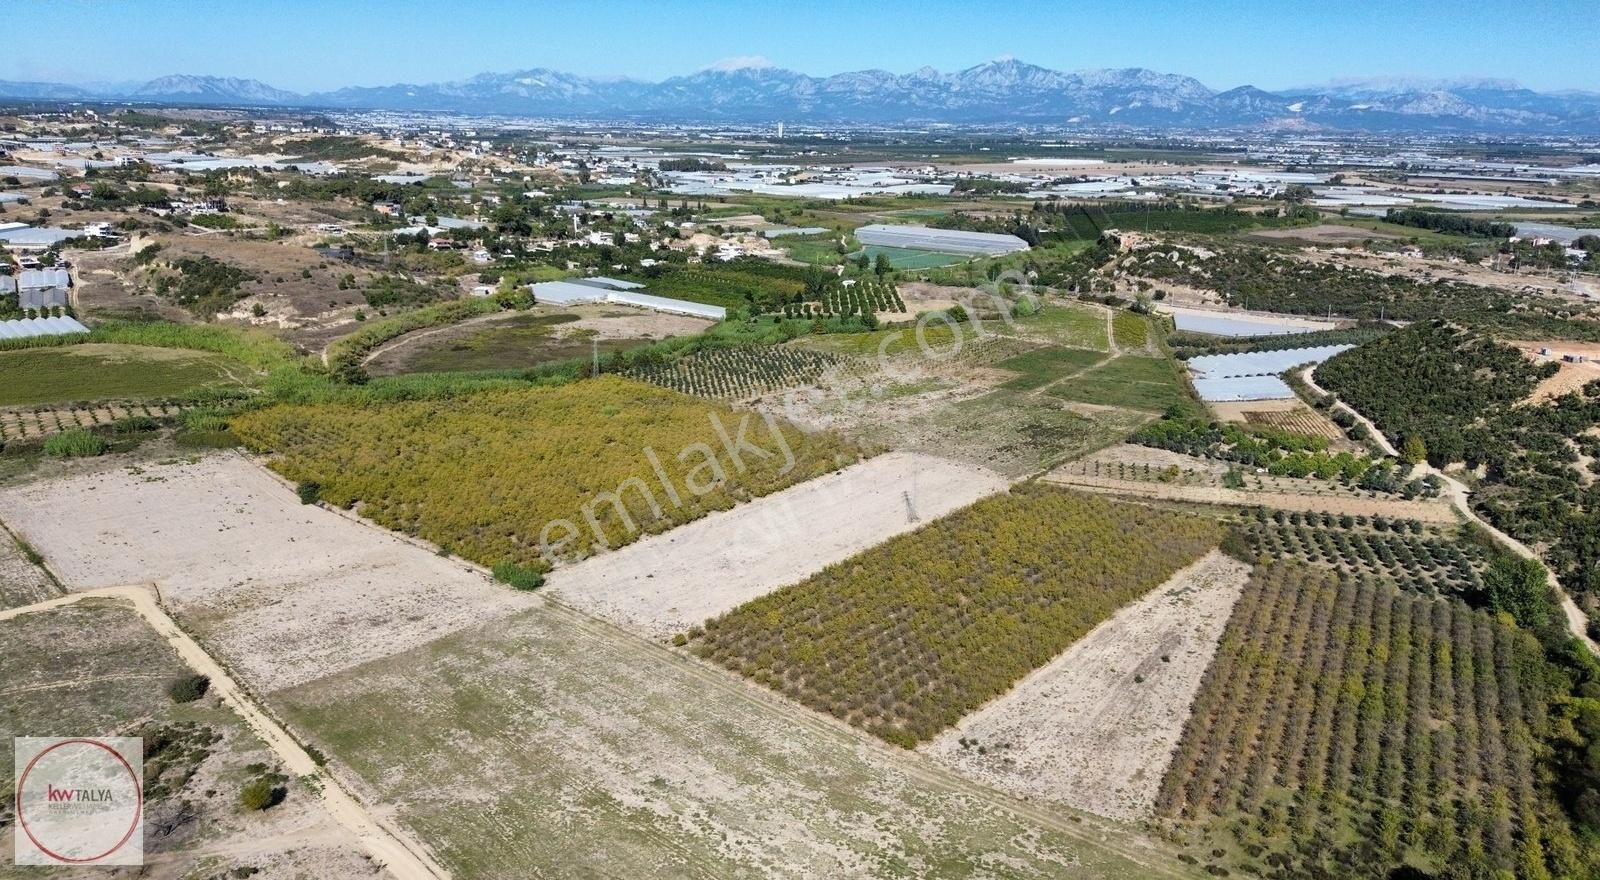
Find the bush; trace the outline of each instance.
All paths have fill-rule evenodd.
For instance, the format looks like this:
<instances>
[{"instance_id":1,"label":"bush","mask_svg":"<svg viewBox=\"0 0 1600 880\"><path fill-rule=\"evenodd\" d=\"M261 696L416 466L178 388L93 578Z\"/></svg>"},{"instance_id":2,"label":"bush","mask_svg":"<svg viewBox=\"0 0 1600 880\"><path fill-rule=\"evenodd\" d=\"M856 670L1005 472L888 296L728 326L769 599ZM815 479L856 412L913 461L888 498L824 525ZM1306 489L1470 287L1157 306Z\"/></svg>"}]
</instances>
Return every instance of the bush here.
<instances>
[{"instance_id":1,"label":"bush","mask_svg":"<svg viewBox=\"0 0 1600 880\"><path fill-rule=\"evenodd\" d=\"M302 480L297 484L296 491L302 504L308 505L317 503L320 499L322 488L318 482L307 480Z\"/></svg>"},{"instance_id":2,"label":"bush","mask_svg":"<svg viewBox=\"0 0 1600 880\"><path fill-rule=\"evenodd\" d=\"M209 679L206 675L190 674L174 680L167 686L167 692L170 698L176 703L188 703L196 701L205 695L209 689Z\"/></svg>"},{"instance_id":3,"label":"bush","mask_svg":"<svg viewBox=\"0 0 1600 880\"><path fill-rule=\"evenodd\" d=\"M63 458L96 456L105 453L109 444L102 438L83 429L73 429L47 439L44 445L45 452L50 455Z\"/></svg>"},{"instance_id":4,"label":"bush","mask_svg":"<svg viewBox=\"0 0 1600 880\"><path fill-rule=\"evenodd\" d=\"M529 591L537 589L544 584L544 573L536 568L525 567L510 563L501 563L493 567L492 572L496 579L518 590Z\"/></svg>"},{"instance_id":5,"label":"bush","mask_svg":"<svg viewBox=\"0 0 1600 880\"><path fill-rule=\"evenodd\" d=\"M282 791L274 785L270 779L264 778L257 778L247 782L240 790L240 805L248 811L263 811L278 803L282 798Z\"/></svg>"}]
</instances>

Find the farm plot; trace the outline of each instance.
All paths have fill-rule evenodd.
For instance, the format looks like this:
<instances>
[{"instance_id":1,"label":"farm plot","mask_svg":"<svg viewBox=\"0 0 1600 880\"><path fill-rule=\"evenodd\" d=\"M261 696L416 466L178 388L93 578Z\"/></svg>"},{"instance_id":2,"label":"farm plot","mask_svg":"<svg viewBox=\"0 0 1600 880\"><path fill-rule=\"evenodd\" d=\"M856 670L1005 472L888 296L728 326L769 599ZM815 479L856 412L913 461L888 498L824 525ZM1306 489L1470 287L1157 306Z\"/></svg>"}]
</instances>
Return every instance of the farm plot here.
<instances>
[{"instance_id":1,"label":"farm plot","mask_svg":"<svg viewBox=\"0 0 1600 880\"><path fill-rule=\"evenodd\" d=\"M965 261L971 257L920 250L872 245L864 247L862 253L875 262L880 254L887 259L892 267L898 270L910 270L941 267L954 265Z\"/></svg>"},{"instance_id":2,"label":"farm plot","mask_svg":"<svg viewBox=\"0 0 1600 880\"><path fill-rule=\"evenodd\" d=\"M101 469L0 491L0 518L37 549L71 590L156 581L180 620L263 693L386 655L527 606L531 597L495 586L468 568L321 508L301 505L291 491L263 469L235 454L221 454L197 461Z\"/></svg>"},{"instance_id":3,"label":"farm plot","mask_svg":"<svg viewBox=\"0 0 1600 880\"><path fill-rule=\"evenodd\" d=\"M242 386L252 377L252 371L242 363L218 354L165 348L97 343L0 352L0 374L7 378L0 390L0 406L30 405L91 400L176 397L207 387Z\"/></svg>"},{"instance_id":4,"label":"farm plot","mask_svg":"<svg viewBox=\"0 0 1600 880\"><path fill-rule=\"evenodd\" d=\"M783 421L708 403L655 386L611 375L564 386L493 391L453 399L369 405L347 403L276 407L235 417L231 427L251 448L277 453L270 466L291 480L316 482L325 501L347 508L359 503L363 515L385 526L422 538L483 565L543 569L554 561L613 548L851 464L862 456L856 445L828 432L807 434Z\"/></svg>"},{"instance_id":5,"label":"farm plot","mask_svg":"<svg viewBox=\"0 0 1600 880\"><path fill-rule=\"evenodd\" d=\"M9 793L0 803L0 843L9 864L15 832L11 800L14 736L133 736L145 738L145 872L152 877L248 876L252 869L264 876L378 877L384 873L365 859L354 839L332 820L305 782L296 778L282 779L283 799L268 810L249 812L238 807L241 786L273 772L277 767L273 754L234 713L213 696L178 705L167 694L167 685L188 671L173 650L128 606L86 599L86 603L0 620L0 752L0 788ZM29 877L81 877L92 872L33 868Z\"/></svg>"},{"instance_id":6,"label":"farm plot","mask_svg":"<svg viewBox=\"0 0 1600 880\"><path fill-rule=\"evenodd\" d=\"M1138 819L1150 816L1168 763L1220 636L1249 573L1248 566L1214 551L1141 599L1120 610L1077 643L1012 689L919 748L943 763L1018 796L1056 801L1116 819Z\"/></svg>"},{"instance_id":7,"label":"farm plot","mask_svg":"<svg viewBox=\"0 0 1600 880\"><path fill-rule=\"evenodd\" d=\"M180 415L186 407L176 404L152 402L109 402L95 406L0 410L0 441L35 439L74 429L106 425L130 417L169 419Z\"/></svg>"},{"instance_id":8,"label":"farm plot","mask_svg":"<svg viewBox=\"0 0 1600 880\"><path fill-rule=\"evenodd\" d=\"M1035 484L1024 484L887 542L801 582L748 603L688 634L698 654L887 740L908 747L934 736L1060 653L1121 606L1142 595L1218 543L1221 531L1215 522L1110 502Z\"/></svg>"},{"instance_id":9,"label":"farm plot","mask_svg":"<svg viewBox=\"0 0 1600 880\"><path fill-rule=\"evenodd\" d=\"M871 368L864 360L811 349L783 346L744 347L707 349L691 353L665 363L644 364L628 369L623 375L687 394L720 399L738 399L816 383L831 372L859 373Z\"/></svg>"},{"instance_id":10,"label":"farm plot","mask_svg":"<svg viewBox=\"0 0 1600 880\"><path fill-rule=\"evenodd\" d=\"M939 517L1007 487L1006 479L993 472L924 455L897 452L883 455L681 527L552 573L548 585L564 601L663 640L915 527L918 521Z\"/></svg>"},{"instance_id":11,"label":"farm plot","mask_svg":"<svg viewBox=\"0 0 1600 880\"><path fill-rule=\"evenodd\" d=\"M1389 876L1404 864L1436 866L1439 876L1470 876L1483 871L1520 878L1580 875L1568 861L1576 851L1565 816L1542 780L1536 748L1557 721L1547 713L1551 696L1539 644L1529 635L1466 606L1402 593L1389 586L1287 564L1258 569L1234 612L1162 788L1160 810L1208 832L1195 845L1231 849L1233 870L1283 876Z\"/></svg>"},{"instance_id":12,"label":"farm plot","mask_svg":"<svg viewBox=\"0 0 1600 880\"><path fill-rule=\"evenodd\" d=\"M893 282L872 278L862 278L847 286L840 284L830 284L824 291L819 302L787 304L782 308L785 315L791 317L842 316L878 314L887 316L906 313L907 308Z\"/></svg>"},{"instance_id":13,"label":"farm plot","mask_svg":"<svg viewBox=\"0 0 1600 880\"><path fill-rule=\"evenodd\" d=\"M1016 390L1030 390L1040 388L1064 377L1082 372L1105 359L1105 355L1097 351L1053 347L1033 350L999 362L996 366L1016 372L1018 377L1003 383L1001 387Z\"/></svg>"},{"instance_id":14,"label":"farm plot","mask_svg":"<svg viewBox=\"0 0 1600 880\"><path fill-rule=\"evenodd\" d=\"M1333 569L1347 576L1366 576L1382 579L1401 588L1432 595L1475 597L1483 591L1483 573L1489 564L1488 553L1476 543L1448 539L1430 531L1418 520L1338 516L1329 513L1273 512L1258 508L1239 528L1254 552L1276 559L1292 559Z\"/></svg>"},{"instance_id":15,"label":"farm plot","mask_svg":"<svg viewBox=\"0 0 1600 880\"><path fill-rule=\"evenodd\" d=\"M1045 393L1064 399L1092 404L1162 412L1174 407L1191 408L1199 407L1173 362L1166 359L1124 354L1049 389Z\"/></svg>"},{"instance_id":16,"label":"farm plot","mask_svg":"<svg viewBox=\"0 0 1600 880\"><path fill-rule=\"evenodd\" d=\"M1069 876L1095 880L1130 877L1195 876L1164 847L1063 809L1025 806L769 695L723 673L553 603L274 696L281 711L340 767L349 767L370 800L394 805L398 819L424 839L457 880L517 877L919 877Z\"/></svg>"},{"instance_id":17,"label":"farm plot","mask_svg":"<svg viewBox=\"0 0 1600 880\"><path fill-rule=\"evenodd\" d=\"M1344 440L1344 433L1326 417L1313 411L1295 400L1291 408L1268 409L1260 406L1255 402L1239 405L1241 418L1248 425L1266 426L1310 437L1319 437L1333 441Z\"/></svg>"}]
</instances>

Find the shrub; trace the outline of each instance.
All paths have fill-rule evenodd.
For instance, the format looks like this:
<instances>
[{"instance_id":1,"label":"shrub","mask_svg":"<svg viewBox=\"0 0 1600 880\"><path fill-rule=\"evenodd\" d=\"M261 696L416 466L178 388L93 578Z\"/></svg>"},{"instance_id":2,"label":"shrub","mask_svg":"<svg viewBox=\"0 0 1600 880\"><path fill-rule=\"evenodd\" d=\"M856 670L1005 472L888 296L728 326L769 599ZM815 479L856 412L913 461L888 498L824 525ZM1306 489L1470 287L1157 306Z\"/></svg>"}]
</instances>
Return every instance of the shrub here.
<instances>
[{"instance_id":1,"label":"shrub","mask_svg":"<svg viewBox=\"0 0 1600 880\"><path fill-rule=\"evenodd\" d=\"M282 798L282 791L274 785L270 779L264 778L257 778L247 782L240 790L240 804L246 811L264 811L279 802Z\"/></svg>"},{"instance_id":2,"label":"shrub","mask_svg":"<svg viewBox=\"0 0 1600 880\"><path fill-rule=\"evenodd\" d=\"M537 589L544 584L544 573L536 568L526 567L510 563L502 563L494 566L492 572L496 579L518 590L529 591Z\"/></svg>"},{"instance_id":3,"label":"shrub","mask_svg":"<svg viewBox=\"0 0 1600 880\"><path fill-rule=\"evenodd\" d=\"M109 444L102 438L82 429L73 429L47 439L44 445L45 452L50 455L63 458L96 456L105 453Z\"/></svg>"},{"instance_id":4,"label":"shrub","mask_svg":"<svg viewBox=\"0 0 1600 880\"><path fill-rule=\"evenodd\" d=\"M176 703L188 703L196 701L205 695L209 689L209 679L206 675L190 674L174 680L167 686L167 692L170 698Z\"/></svg>"},{"instance_id":5,"label":"shrub","mask_svg":"<svg viewBox=\"0 0 1600 880\"><path fill-rule=\"evenodd\" d=\"M297 484L296 491L302 504L308 505L317 503L320 498L322 487L317 481L303 480Z\"/></svg>"}]
</instances>

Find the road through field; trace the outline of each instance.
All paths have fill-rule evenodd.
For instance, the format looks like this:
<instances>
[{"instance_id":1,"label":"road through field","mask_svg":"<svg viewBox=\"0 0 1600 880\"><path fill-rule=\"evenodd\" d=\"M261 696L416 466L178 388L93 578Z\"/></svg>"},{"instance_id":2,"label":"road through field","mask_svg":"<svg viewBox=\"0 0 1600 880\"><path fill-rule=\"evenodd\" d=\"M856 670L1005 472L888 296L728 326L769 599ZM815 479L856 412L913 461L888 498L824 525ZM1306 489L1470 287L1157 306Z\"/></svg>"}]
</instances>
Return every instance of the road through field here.
<instances>
[{"instance_id":1,"label":"road through field","mask_svg":"<svg viewBox=\"0 0 1600 880\"><path fill-rule=\"evenodd\" d=\"M1470 491L1465 485L1424 461L1418 467L1423 473L1436 475L1443 481L1452 505L1458 513L1487 532L1518 556L1540 562L1545 568L1548 582L1560 598L1569 631L1593 652L1600 655L1600 645L1588 633L1588 618L1562 586L1554 572L1534 550L1479 517L1472 508L1470 501ZM1374 422L1343 401L1338 401L1338 405L1351 413L1359 422L1367 427L1376 441L1391 455L1399 457L1398 452ZM1314 393L1338 398L1315 383L1313 366L1305 369L1301 375Z\"/></svg>"},{"instance_id":2,"label":"road through field","mask_svg":"<svg viewBox=\"0 0 1600 880\"><path fill-rule=\"evenodd\" d=\"M44 612L93 598L127 601L150 626L174 648L187 666L210 679L210 690L238 714L258 737L275 753L289 771L299 776L319 776L322 803L334 819L354 834L365 851L399 880L443 880L451 875L433 860L422 846L398 828L371 813L345 790L341 783L322 771L301 745L257 704L245 689L162 609L153 584L102 588L70 594L20 608L0 611L0 623L27 614Z\"/></svg>"}]
</instances>

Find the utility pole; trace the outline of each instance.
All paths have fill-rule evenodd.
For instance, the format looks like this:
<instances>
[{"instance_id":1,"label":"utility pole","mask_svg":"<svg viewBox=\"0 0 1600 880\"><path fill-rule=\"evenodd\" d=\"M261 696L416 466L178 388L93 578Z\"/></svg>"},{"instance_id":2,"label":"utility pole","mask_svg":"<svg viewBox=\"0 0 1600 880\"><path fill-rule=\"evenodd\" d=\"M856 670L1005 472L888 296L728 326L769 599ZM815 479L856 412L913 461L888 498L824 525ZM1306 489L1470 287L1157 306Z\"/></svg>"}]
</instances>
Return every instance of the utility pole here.
<instances>
[{"instance_id":1,"label":"utility pole","mask_svg":"<svg viewBox=\"0 0 1600 880\"><path fill-rule=\"evenodd\" d=\"M598 349L598 338L596 337L591 339L592 349L593 375L598 376L600 372Z\"/></svg>"}]
</instances>

